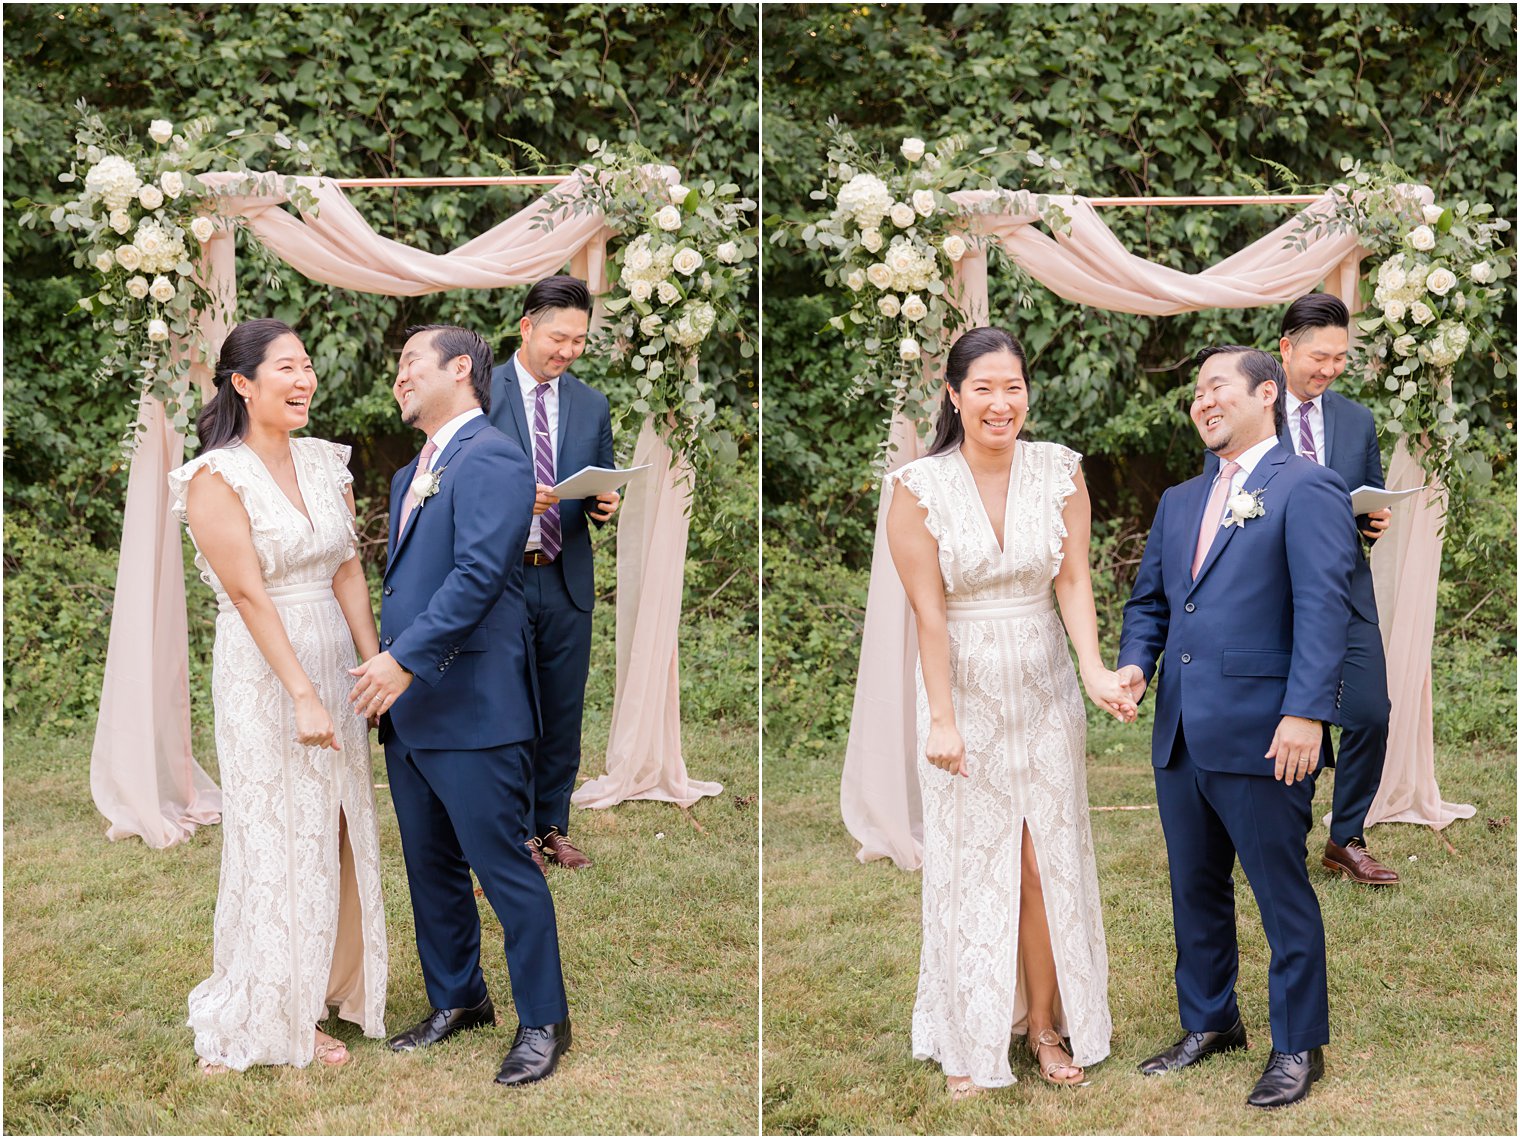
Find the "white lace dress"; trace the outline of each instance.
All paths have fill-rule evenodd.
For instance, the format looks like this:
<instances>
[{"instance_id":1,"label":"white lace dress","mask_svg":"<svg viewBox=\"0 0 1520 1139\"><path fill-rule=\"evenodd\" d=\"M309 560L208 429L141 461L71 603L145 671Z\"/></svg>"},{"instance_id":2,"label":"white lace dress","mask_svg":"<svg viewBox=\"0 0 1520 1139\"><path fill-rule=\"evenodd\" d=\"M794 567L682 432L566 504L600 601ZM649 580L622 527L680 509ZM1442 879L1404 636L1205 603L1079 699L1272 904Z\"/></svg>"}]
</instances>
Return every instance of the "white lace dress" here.
<instances>
[{"instance_id":1,"label":"white lace dress","mask_svg":"<svg viewBox=\"0 0 1520 1139\"><path fill-rule=\"evenodd\" d=\"M914 1058L936 1060L949 1076L970 1076L979 1086L996 1087L1015 1083L1009 1060L1011 1037L1027 1030L1027 1003L1017 954L1022 830L1026 821L1037 853L1059 988L1055 1027L1071 1040L1074 1061L1085 1067L1108 1056L1111 1032L1107 995L1107 961L1085 780L1085 709L1052 590L1066 531L1061 515L1081 456L1053 443L1020 442L1014 449L1001 551L970 470L958 449L912 462L893 474L887 486L902 485L927 509L927 526L935 538L946 596L953 704L970 777L953 776L923 759L930 716L920 670L918 688L918 771L923 805L922 952L911 1040Z\"/></svg>"},{"instance_id":2,"label":"white lace dress","mask_svg":"<svg viewBox=\"0 0 1520 1139\"><path fill-rule=\"evenodd\" d=\"M186 521L185 493L192 476L206 466L234 488L248 514L264 581L303 669L312 680L337 729L342 752L302 746L295 741L294 705L198 549L195 562L219 599L212 677L216 741L223 795L221 875L215 913L213 971L188 997L197 1055L240 1071L254 1064L309 1065L314 1055L316 1022L326 1019L330 1004L372 1038L384 1036L387 953L379 868L379 848L367 726L345 702L357 653L332 587L333 575L356 549L356 531L342 492L351 484L348 447L308 437L291 441L296 470L310 522L286 496L252 450L240 444L207 452L168 474L176 517ZM347 840L340 851L340 811Z\"/></svg>"}]
</instances>

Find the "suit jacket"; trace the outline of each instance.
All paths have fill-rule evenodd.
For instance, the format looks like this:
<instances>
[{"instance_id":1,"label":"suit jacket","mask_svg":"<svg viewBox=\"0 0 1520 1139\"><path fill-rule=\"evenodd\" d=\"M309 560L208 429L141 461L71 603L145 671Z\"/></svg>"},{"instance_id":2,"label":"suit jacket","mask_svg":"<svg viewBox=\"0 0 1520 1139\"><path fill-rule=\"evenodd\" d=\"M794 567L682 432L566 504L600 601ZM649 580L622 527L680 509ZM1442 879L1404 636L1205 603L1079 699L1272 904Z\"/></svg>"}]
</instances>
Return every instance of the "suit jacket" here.
<instances>
[{"instance_id":1,"label":"suit jacket","mask_svg":"<svg viewBox=\"0 0 1520 1139\"><path fill-rule=\"evenodd\" d=\"M1375 422L1372 412L1355 401L1328 389L1321 398L1324 421L1324 465L1338 474L1349 489L1365 486L1384 487L1384 480ZM1351 604L1355 614L1375 625L1378 620L1372 572L1365 552L1375 541L1363 537L1351 584ZM1204 473L1211 481L1218 470L1218 458L1206 452ZM1286 421L1280 438L1293 450L1295 425ZM1367 515L1356 518L1359 533L1368 526Z\"/></svg>"},{"instance_id":2,"label":"suit jacket","mask_svg":"<svg viewBox=\"0 0 1520 1139\"><path fill-rule=\"evenodd\" d=\"M1346 653L1350 581L1357 555L1356 533L1345 485L1336 473L1300 457L1280 441L1259 462L1242 489L1261 492L1264 515L1219 531L1195 581L1190 569L1212 478L1202 475L1165 491L1161 498L1130 599L1125 606L1118 664L1139 666L1149 680L1165 654L1157 688L1152 760L1157 767L1168 765L1179 726L1200 769L1270 776L1274 763L1264 757L1281 717L1286 714L1338 723L1341 673Z\"/></svg>"},{"instance_id":3,"label":"suit jacket","mask_svg":"<svg viewBox=\"0 0 1520 1139\"><path fill-rule=\"evenodd\" d=\"M588 466L613 467L614 459L609 403L606 396L565 372L559 379L556 463L556 478L563 479ZM562 549L559 561L570 597L578 609L589 612L594 606L595 591L587 509L595 509L595 498L560 502ZM525 412L514 354L492 371L490 423L503 433L519 443L531 461L534 454L531 428Z\"/></svg>"},{"instance_id":4,"label":"suit jacket","mask_svg":"<svg viewBox=\"0 0 1520 1139\"><path fill-rule=\"evenodd\" d=\"M416 459L398 472L392 481L389 556L382 589L381 646L414 675L414 680L381 721L381 741L393 731L412 747L437 750L478 750L531 739L540 734L537 692L530 661L521 551L526 541L535 493L532 465L519 447L481 417L467 421L434 460L432 469L440 475L438 491L413 509L405 533L397 535L402 503L415 475Z\"/></svg>"}]
</instances>

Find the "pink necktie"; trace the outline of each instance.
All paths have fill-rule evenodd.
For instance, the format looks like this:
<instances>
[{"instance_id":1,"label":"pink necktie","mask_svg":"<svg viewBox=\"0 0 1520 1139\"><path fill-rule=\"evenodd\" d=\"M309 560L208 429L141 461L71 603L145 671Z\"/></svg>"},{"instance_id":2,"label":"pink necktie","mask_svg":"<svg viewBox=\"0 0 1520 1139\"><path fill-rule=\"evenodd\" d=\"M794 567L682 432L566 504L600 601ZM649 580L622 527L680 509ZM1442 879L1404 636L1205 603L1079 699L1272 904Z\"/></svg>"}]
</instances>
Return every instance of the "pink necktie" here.
<instances>
[{"instance_id":1,"label":"pink necktie","mask_svg":"<svg viewBox=\"0 0 1520 1139\"><path fill-rule=\"evenodd\" d=\"M1234 475L1241 469L1237 462L1228 462L1223 465L1218 475L1203 515L1192 565L1192 575L1195 580L1221 525L1226 501L1228 497Z\"/></svg>"},{"instance_id":2,"label":"pink necktie","mask_svg":"<svg viewBox=\"0 0 1520 1139\"><path fill-rule=\"evenodd\" d=\"M1310 417L1311 403L1306 402L1299 405L1299 413L1300 418L1299 429L1299 453L1302 457L1318 462L1317 451L1314 442Z\"/></svg>"},{"instance_id":3,"label":"pink necktie","mask_svg":"<svg viewBox=\"0 0 1520 1139\"><path fill-rule=\"evenodd\" d=\"M414 476L414 483L416 477L430 470L431 461L437 450L435 443L430 439L426 443L420 454ZM414 497L409 488L404 497L400 521L397 531L398 540L405 531L406 526L414 507Z\"/></svg>"}]
</instances>

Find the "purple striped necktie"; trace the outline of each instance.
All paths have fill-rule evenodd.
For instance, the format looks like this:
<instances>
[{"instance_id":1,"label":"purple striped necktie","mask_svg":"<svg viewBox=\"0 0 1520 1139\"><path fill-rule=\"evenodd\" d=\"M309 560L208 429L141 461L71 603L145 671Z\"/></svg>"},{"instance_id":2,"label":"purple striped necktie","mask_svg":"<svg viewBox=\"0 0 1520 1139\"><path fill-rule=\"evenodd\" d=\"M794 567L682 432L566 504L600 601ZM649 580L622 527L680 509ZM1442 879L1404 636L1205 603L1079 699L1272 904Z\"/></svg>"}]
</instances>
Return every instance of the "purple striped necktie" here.
<instances>
[{"instance_id":1,"label":"purple striped necktie","mask_svg":"<svg viewBox=\"0 0 1520 1139\"><path fill-rule=\"evenodd\" d=\"M534 457L536 482L548 486L555 485L555 464L549 429L546 396L548 384L538 382L535 387L534 438ZM559 555L562 543L559 509L557 504L548 508L539 518L540 549L544 557L552 561Z\"/></svg>"},{"instance_id":2,"label":"purple striped necktie","mask_svg":"<svg viewBox=\"0 0 1520 1139\"><path fill-rule=\"evenodd\" d=\"M1313 403L1305 402L1299 405L1299 452L1302 457L1318 462L1317 451L1315 447L1312 429L1310 422L1310 413Z\"/></svg>"}]
</instances>

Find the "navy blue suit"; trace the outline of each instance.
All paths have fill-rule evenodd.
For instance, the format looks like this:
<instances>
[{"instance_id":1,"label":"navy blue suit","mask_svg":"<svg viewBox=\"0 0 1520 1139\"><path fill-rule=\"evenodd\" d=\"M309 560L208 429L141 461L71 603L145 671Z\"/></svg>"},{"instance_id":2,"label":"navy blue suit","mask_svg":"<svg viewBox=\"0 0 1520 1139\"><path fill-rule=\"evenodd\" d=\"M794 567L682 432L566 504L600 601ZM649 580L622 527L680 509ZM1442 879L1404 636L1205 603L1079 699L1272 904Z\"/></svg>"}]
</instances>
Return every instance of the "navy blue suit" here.
<instances>
[{"instance_id":1,"label":"navy blue suit","mask_svg":"<svg viewBox=\"0 0 1520 1139\"><path fill-rule=\"evenodd\" d=\"M1347 656L1342 675L1340 754L1326 764L1335 767L1330 838L1340 847L1363 836L1365 821L1380 784L1385 759L1390 711L1384 654L1370 565L1364 553L1372 541L1366 538L1356 560L1351 585ZM1384 482L1374 417L1367 408L1329 389L1321 397L1324 426L1324 465L1338 474L1350 490L1364 485L1382 487ZM1285 424L1281 438L1291 449L1296 423ZM1209 453L1205 461L1205 476L1214 477L1218 460ZM1358 530L1367 529L1366 515L1357 517Z\"/></svg>"},{"instance_id":2,"label":"navy blue suit","mask_svg":"<svg viewBox=\"0 0 1520 1139\"><path fill-rule=\"evenodd\" d=\"M580 762L585 683L589 672L595 588L587 512L597 507L593 499L561 501L559 508L563 550L551 565L525 567L525 590L528 627L543 718L542 732L533 748L533 808L529 826L540 839L553 829L567 836L570 802ZM563 479L588 466L612 467L614 462L609 403L605 396L566 372L558 380L556 479ZM524 405L514 355L492 371L491 423L533 456L533 439ZM522 562L523 545L519 545L516 561Z\"/></svg>"},{"instance_id":3,"label":"navy blue suit","mask_svg":"<svg viewBox=\"0 0 1520 1139\"><path fill-rule=\"evenodd\" d=\"M1356 540L1346 487L1334 473L1296 455L1280 442L1263 456L1243 486L1261 493L1264 515L1218 533L1195 581L1190 569L1212 478L1202 475L1170 489L1161 498L1124 618L1118 664L1138 666L1149 680L1161 658L1152 745L1159 808L1169 858L1177 952L1176 978L1181 1024L1186 1031L1224 1031L1239 1014L1234 991L1238 962L1232 869L1237 854L1259 905L1271 952L1269 994L1274 1049L1300 1052L1328 1042L1328 1005L1323 924L1304 860L1312 813L1313 777L1287 785L1273 778L1274 761L1264 756L1284 715L1336 722Z\"/></svg>"},{"instance_id":4,"label":"navy blue suit","mask_svg":"<svg viewBox=\"0 0 1520 1139\"><path fill-rule=\"evenodd\" d=\"M530 748L539 726L523 600L521 551L528 529L534 495L533 471L521 449L479 416L465 423L432 462L440 488L413 510L404 534L396 531L416 466L415 460L396 474L391 487L390 553L383 584L381 646L415 677L380 722L390 784L401 833L422 969L430 1003L437 1008L474 1008L488 995L480 967L480 923L471 877L472 867L505 932L505 948L518 1017L524 1025L560 1024L567 1016L552 897L527 848L531 785Z\"/></svg>"}]
</instances>

